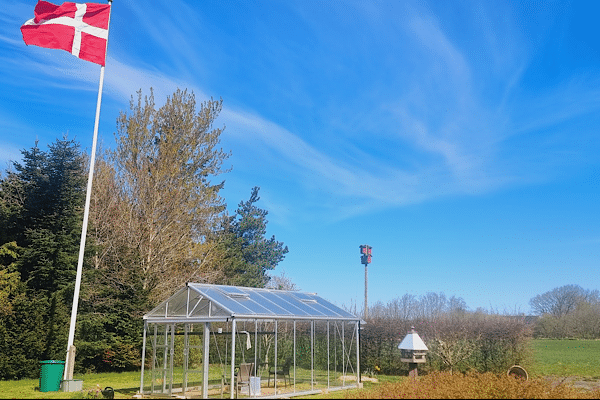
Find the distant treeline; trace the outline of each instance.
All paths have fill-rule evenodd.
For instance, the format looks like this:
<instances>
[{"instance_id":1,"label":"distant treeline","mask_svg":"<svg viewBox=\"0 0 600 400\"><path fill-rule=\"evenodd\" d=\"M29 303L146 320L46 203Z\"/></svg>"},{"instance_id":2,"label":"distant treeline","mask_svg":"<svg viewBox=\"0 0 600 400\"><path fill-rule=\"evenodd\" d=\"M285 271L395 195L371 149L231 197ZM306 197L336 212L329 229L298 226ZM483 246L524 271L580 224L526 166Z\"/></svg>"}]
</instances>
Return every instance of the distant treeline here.
<instances>
[{"instance_id":1,"label":"distant treeline","mask_svg":"<svg viewBox=\"0 0 600 400\"><path fill-rule=\"evenodd\" d=\"M540 316L536 321L534 333L535 337L544 338L567 338L590 339L600 339L600 292L596 290L587 290L577 285L565 285L534 297L530 302L533 311Z\"/></svg>"},{"instance_id":2,"label":"distant treeline","mask_svg":"<svg viewBox=\"0 0 600 400\"><path fill-rule=\"evenodd\" d=\"M536 316L506 315L481 309L469 311L464 300L453 296L448 298L442 293L428 293L420 297L406 294L385 304L379 302L369 308L367 321L361 332L361 369L365 373L407 374L409 365L400 361L400 351L396 347L413 326L430 350L427 356L428 362L418 368L424 372L436 370L494 372L505 372L511 365L527 363L531 356L528 341L534 337L561 338L600 339L600 298L598 290L586 290L577 285L565 285L532 298L530 304Z\"/></svg>"}]
</instances>

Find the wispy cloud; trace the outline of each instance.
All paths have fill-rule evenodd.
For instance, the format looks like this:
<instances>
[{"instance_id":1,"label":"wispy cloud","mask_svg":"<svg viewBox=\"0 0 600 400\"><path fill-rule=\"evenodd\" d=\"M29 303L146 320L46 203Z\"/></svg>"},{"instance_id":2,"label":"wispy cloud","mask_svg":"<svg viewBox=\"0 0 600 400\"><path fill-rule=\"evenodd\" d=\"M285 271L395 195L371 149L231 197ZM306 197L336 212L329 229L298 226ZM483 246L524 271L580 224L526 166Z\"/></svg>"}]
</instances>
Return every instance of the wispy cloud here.
<instances>
[{"instance_id":1,"label":"wispy cloud","mask_svg":"<svg viewBox=\"0 0 600 400\"><path fill-rule=\"evenodd\" d=\"M577 117L596 112L600 109L600 79L586 74L572 77L557 85L538 92L525 94L522 99L528 106L515 113L522 123L515 129L515 134L522 134L557 125Z\"/></svg>"},{"instance_id":2,"label":"wispy cloud","mask_svg":"<svg viewBox=\"0 0 600 400\"><path fill-rule=\"evenodd\" d=\"M361 165L352 162L362 151L354 145L346 146L357 154L352 160L315 146L304 132L290 130L271 120L242 107L234 108L226 103L221 119L227 127L226 131L241 151L237 159L245 158L257 173L285 175L283 179L303 187L306 200L303 207L311 207L332 218L341 218L375 209L401 206L447 195L482 193L526 180L529 166L525 163L508 165L502 158L506 140L514 136L518 131L535 129L537 116L545 115L547 110L538 113L529 105L518 100L516 91L527 65L518 60L524 52L517 32L503 38L502 58L498 52L498 36L485 29L479 45L491 62L488 67L475 73L472 57L456 44L434 15L420 9L405 17L404 39L413 43L410 48L415 53L408 68L411 80L395 99L389 96L371 106L385 111L377 115L385 118L377 124L385 130L381 134L399 148L409 146L420 161L408 168L389 154L381 160L366 154ZM191 86L204 97L203 91L193 79L176 82L164 75L116 62L119 78L112 85L124 95L129 95L145 82L151 82L155 89L166 95L176 87ZM570 98L577 99L576 105L566 108L560 108L568 100L553 105L546 99L543 103L562 109L557 121L599 108L594 93L572 85ZM174 51L161 32L167 29L176 38L190 34L190 27L169 16L157 27L146 21L151 37L168 52ZM193 48L182 52L185 66L200 56ZM321 201L313 201L311 192L322 192ZM485 13L481 9L480 26L485 27ZM533 110L529 115L520 115L521 110ZM286 199L273 197L273 205ZM481 87L486 76L493 80ZM532 178L541 168L532 168ZM179 65L186 77L188 70ZM552 124L557 122L545 119L545 123Z\"/></svg>"},{"instance_id":3,"label":"wispy cloud","mask_svg":"<svg viewBox=\"0 0 600 400\"><path fill-rule=\"evenodd\" d=\"M210 32L219 27L190 5L177 0L166 5L156 5L151 12L128 0L119 6L131 13L137 29L145 35L134 43L126 21L113 20L106 71L105 94L124 110L135 91L152 87L159 104L178 87L193 90L200 101L219 88L217 81L205 78L219 74L203 72L254 57L256 65L231 66L229 73L251 67L257 83L235 90L236 80L231 80L224 89L233 95L231 103L227 97L219 122L227 126L225 135L246 175L234 171L234 179L289 184L293 193L264 194L273 207L279 206L281 218L296 212L283 204L289 201L308 215L337 219L376 209L402 206L448 195L481 193L538 178L548 160L515 157L512 149L519 146L522 137L600 109L600 90L594 76L579 75L543 91L524 91L521 83L529 65L527 40L504 6L498 11L504 18L493 18L494 12L482 4L469 9L472 37L465 38L428 8L391 2L383 7L350 2L343 10L317 4L293 4L289 6L304 39L269 37L253 25L253 42L243 41L244 47L224 31ZM61 90L96 91L99 71L63 52L33 48L24 67L22 50L0 55L6 71L26 68L32 72L29 84L34 88L36 79ZM20 36L0 28L0 43L8 49L21 45ZM0 21L12 20L26 5L20 4L0 14ZM152 49L154 65L149 63L129 45ZM374 145L367 149L356 140L364 133ZM37 101L52 103L50 95L31 93ZM307 114L294 120L284 118L286 111ZM297 120L315 121L312 125L293 123ZM263 106L260 112L253 111L257 103ZM219 44L209 43L218 35ZM253 97L243 94L256 91ZM271 54L275 48L283 53Z\"/></svg>"}]
</instances>

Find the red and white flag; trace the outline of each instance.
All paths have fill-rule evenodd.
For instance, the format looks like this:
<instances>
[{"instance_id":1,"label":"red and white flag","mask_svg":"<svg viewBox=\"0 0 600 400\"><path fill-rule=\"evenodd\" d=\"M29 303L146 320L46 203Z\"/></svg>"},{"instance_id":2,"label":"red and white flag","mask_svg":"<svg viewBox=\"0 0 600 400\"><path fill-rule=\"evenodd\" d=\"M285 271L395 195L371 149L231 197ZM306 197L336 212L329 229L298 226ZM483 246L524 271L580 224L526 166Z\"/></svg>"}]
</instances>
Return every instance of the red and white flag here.
<instances>
[{"instance_id":1,"label":"red and white flag","mask_svg":"<svg viewBox=\"0 0 600 400\"><path fill-rule=\"evenodd\" d=\"M79 58L88 61L104 66L107 46L110 5L91 3L81 4L66 2L59 6L45 1L39 0L34 10L35 17L25 22L21 29L23 39L27 45L34 45L46 48L62 49L69 52Z\"/></svg>"}]
</instances>

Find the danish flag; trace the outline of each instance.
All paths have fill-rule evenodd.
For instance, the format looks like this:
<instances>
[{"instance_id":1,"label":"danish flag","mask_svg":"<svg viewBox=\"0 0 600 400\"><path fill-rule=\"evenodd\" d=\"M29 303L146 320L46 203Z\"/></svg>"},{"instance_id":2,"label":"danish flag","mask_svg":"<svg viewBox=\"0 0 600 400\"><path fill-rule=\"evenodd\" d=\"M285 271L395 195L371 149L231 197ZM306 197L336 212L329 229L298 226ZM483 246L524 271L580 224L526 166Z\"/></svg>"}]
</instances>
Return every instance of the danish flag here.
<instances>
[{"instance_id":1,"label":"danish flag","mask_svg":"<svg viewBox=\"0 0 600 400\"><path fill-rule=\"evenodd\" d=\"M105 61L110 13L110 5L91 3L82 4L66 2L59 6L43 0L39 0L34 10L34 18L27 21L21 26L21 30L24 42L28 45L34 45L46 48L62 49L69 52L78 58L104 66Z\"/></svg>"}]
</instances>

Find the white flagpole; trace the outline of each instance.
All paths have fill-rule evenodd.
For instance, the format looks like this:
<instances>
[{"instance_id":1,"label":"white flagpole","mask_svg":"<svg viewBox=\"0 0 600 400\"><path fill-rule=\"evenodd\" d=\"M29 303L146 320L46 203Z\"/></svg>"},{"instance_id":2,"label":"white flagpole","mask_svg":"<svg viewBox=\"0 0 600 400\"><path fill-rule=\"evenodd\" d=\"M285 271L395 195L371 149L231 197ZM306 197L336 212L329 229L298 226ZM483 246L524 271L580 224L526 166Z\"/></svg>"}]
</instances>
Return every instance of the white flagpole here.
<instances>
[{"instance_id":1,"label":"white flagpole","mask_svg":"<svg viewBox=\"0 0 600 400\"><path fill-rule=\"evenodd\" d=\"M63 379L72 381L75 358L74 338L78 304L81 282L88 222L93 179L99 122L105 67L101 66L94 129L88 178L83 222L75 286L74 291L69 333L64 374ZM110 25L110 14L112 11L112 0L108 0L109 5L111 5L109 12L109 19L107 29L107 46L108 44L108 32Z\"/></svg>"}]
</instances>

